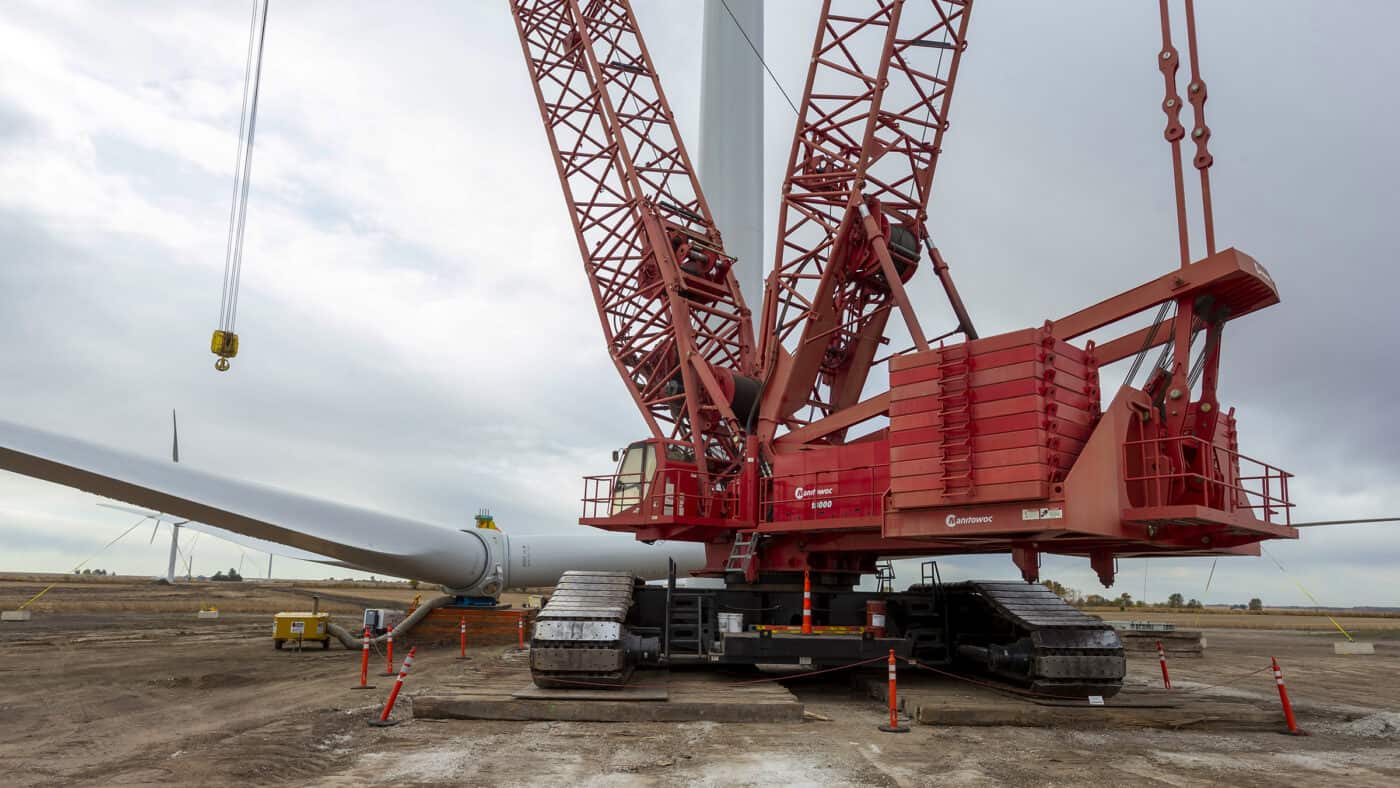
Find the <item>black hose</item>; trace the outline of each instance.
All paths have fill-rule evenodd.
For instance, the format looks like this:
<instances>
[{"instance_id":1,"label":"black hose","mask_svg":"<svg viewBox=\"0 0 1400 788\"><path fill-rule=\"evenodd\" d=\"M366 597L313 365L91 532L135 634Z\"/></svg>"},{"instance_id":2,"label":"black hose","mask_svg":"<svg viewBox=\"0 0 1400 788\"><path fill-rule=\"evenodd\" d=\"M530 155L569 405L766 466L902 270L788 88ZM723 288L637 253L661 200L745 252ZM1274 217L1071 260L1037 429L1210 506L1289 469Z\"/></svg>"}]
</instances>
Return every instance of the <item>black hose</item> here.
<instances>
[{"instance_id":1,"label":"black hose","mask_svg":"<svg viewBox=\"0 0 1400 788\"><path fill-rule=\"evenodd\" d=\"M456 596L444 595L435 598L419 606L392 630L385 634L371 639L371 643L376 645L386 640L390 634L397 638L405 634L433 610L443 607L457 600ZM362 633L353 633L337 624L331 622L328 626L328 633L337 639L348 649L357 650L363 648Z\"/></svg>"}]
</instances>

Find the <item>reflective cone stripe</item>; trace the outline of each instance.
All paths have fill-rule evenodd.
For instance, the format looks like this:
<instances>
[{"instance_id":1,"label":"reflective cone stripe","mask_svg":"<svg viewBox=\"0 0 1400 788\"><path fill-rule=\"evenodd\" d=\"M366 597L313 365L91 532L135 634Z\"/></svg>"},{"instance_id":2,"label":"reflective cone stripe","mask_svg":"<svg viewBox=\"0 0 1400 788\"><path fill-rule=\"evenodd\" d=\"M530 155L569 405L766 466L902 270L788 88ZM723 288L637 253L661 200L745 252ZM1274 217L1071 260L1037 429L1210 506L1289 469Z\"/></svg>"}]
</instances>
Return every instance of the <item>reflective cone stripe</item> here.
<instances>
[{"instance_id":1,"label":"reflective cone stripe","mask_svg":"<svg viewBox=\"0 0 1400 788\"><path fill-rule=\"evenodd\" d=\"M367 625L364 629L362 643L362 656L360 672L360 687L367 687L368 669L370 653L370 629Z\"/></svg>"},{"instance_id":2,"label":"reflective cone stripe","mask_svg":"<svg viewBox=\"0 0 1400 788\"><path fill-rule=\"evenodd\" d=\"M523 650L525 648L524 639L524 617L522 613L517 619L518 643L518 648Z\"/></svg>"},{"instance_id":3,"label":"reflective cone stripe","mask_svg":"<svg viewBox=\"0 0 1400 788\"><path fill-rule=\"evenodd\" d=\"M405 679L413 663L416 652L416 646L413 646L406 657L383 710L379 718L380 722L387 722Z\"/></svg>"},{"instance_id":4,"label":"reflective cone stripe","mask_svg":"<svg viewBox=\"0 0 1400 788\"><path fill-rule=\"evenodd\" d=\"M895 651L890 648L888 659L888 675L889 689L888 687L890 721L888 725L892 728L898 728L897 709L897 688Z\"/></svg>"},{"instance_id":5,"label":"reflective cone stripe","mask_svg":"<svg viewBox=\"0 0 1400 788\"><path fill-rule=\"evenodd\" d=\"M1168 671L1167 661L1165 655L1164 649L1160 640L1157 640L1157 647L1164 688L1168 690L1172 689Z\"/></svg>"},{"instance_id":6,"label":"reflective cone stripe","mask_svg":"<svg viewBox=\"0 0 1400 788\"><path fill-rule=\"evenodd\" d=\"M1280 667L1276 658L1271 657L1272 668L1288 728L1288 733L1295 735L1307 735L1298 728L1285 685Z\"/></svg>"},{"instance_id":7,"label":"reflective cone stripe","mask_svg":"<svg viewBox=\"0 0 1400 788\"><path fill-rule=\"evenodd\" d=\"M802 626L802 634L812 634L811 588L810 578L810 574L808 570L804 570L803 595Z\"/></svg>"},{"instance_id":8,"label":"reflective cone stripe","mask_svg":"<svg viewBox=\"0 0 1400 788\"><path fill-rule=\"evenodd\" d=\"M467 630L465 617L460 618L460 657L466 657L467 639Z\"/></svg>"}]
</instances>

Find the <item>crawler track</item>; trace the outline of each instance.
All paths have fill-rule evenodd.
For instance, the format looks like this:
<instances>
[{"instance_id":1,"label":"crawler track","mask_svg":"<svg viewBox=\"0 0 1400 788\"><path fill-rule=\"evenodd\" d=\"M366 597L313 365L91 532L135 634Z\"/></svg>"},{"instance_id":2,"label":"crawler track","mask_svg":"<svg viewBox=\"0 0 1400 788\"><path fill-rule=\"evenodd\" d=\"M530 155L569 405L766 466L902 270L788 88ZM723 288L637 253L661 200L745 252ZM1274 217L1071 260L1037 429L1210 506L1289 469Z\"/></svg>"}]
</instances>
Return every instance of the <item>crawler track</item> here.
<instances>
[{"instance_id":1,"label":"crawler track","mask_svg":"<svg viewBox=\"0 0 1400 788\"><path fill-rule=\"evenodd\" d=\"M1117 633L1104 621L1084 614L1041 585L1012 582L974 581L944 585L957 663L981 668L1041 695L1082 698L1091 695L1109 697L1121 690L1126 668L1124 649Z\"/></svg>"},{"instance_id":2,"label":"crawler track","mask_svg":"<svg viewBox=\"0 0 1400 788\"><path fill-rule=\"evenodd\" d=\"M627 653L625 620L632 605L634 588L640 583L632 573L569 571L562 576L549 601L538 615L531 644L530 663L532 676L537 686L566 688L593 684L624 685L634 668Z\"/></svg>"}]
</instances>

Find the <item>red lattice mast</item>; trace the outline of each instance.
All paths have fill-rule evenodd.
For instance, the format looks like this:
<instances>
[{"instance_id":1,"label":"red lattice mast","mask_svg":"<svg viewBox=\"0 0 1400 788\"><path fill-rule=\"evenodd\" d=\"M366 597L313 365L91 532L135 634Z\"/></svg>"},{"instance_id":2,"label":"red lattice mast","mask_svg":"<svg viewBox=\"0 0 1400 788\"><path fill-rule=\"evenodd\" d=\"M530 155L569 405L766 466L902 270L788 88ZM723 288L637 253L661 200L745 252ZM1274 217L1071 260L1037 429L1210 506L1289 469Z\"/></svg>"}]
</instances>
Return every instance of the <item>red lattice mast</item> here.
<instances>
[{"instance_id":1,"label":"red lattice mast","mask_svg":"<svg viewBox=\"0 0 1400 788\"><path fill-rule=\"evenodd\" d=\"M823 7L782 196L778 250L764 305L762 355L770 382L761 411L760 433L767 443L781 426L794 430L858 404L892 310L900 311L917 350L930 347L904 287L926 250L960 321L953 331L975 336L942 260L928 238L924 224L957 71L966 42L971 0L874 0L827 2ZM840 442L845 428L819 435L826 442Z\"/></svg>"},{"instance_id":2,"label":"red lattice mast","mask_svg":"<svg viewBox=\"0 0 1400 788\"><path fill-rule=\"evenodd\" d=\"M612 360L636 400L654 436L682 455L696 458L704 489L719 489L731 480L743 462L744 436L730 404L736 376L753 377L756 373L751 322L724 248L629 4L624 0L514 0L512 9Z\"/></svg>"}]
</instances>

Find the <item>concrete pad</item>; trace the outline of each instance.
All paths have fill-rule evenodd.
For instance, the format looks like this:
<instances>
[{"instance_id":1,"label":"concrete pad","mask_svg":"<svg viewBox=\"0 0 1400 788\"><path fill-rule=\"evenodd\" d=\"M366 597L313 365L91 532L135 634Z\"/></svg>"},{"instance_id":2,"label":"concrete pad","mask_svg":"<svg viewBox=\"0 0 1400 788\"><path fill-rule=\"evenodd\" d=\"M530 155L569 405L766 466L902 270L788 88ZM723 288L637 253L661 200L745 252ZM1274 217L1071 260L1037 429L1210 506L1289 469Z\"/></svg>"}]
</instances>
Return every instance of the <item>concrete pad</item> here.
<instances>
[{"instance_id":1,"label":"concrete pad","mask_svg":"<svg viewBox=\"0 0 1400 788\"><path fill-rule=\"evenodd\" d=\"M897 701L905 713L920 724L954 726L1004 726L1068 728L1075 729L1140 728L1250 731L1283 729L1284 721L1279 707L1236 698L1208 698L1188 693L1130 687L1105 700L1102 706L1090 705L1087 699L1032 699L955 680L900 676ZM888 703L888 682L884 679L862 679L870 695Z\"/></svg>"},{"instance_id":2,"label":"concrete pad","mask_svg":"<svg viewBox=\"0 0 1400 788\"><path fill-rule=\"evenodd\" d=\"M1339 641L1334 643L1334 653L1340 655L1371 655L1375 654L1374 644L1370 642L1348 641Z\"/></svg>"},{"instance_id":3,"label":"concrete pad","mask_svg":"<svg viewBox=\"0 0 1400 788\"><path fill-rule=\"evenodd\" d=\"M1157 653L1157 642L1161 643L1164 651L1170 657L1200 658L1204 656L1206 641L1199 630L1177 630L1168 631L1120 630L1118 633L1129 656L1149 655L1155 657Z\"/></svg>"},{"instance_id":4,"label":"concrete pad","mask_svg":"<svg viewBox=\"0 0 1400 788\"><path fill-rule=\"evenodd\" d=\"M32 611L28 610L13 610L0 612L0 621L9 621L20 622L32 620Z\"/></svg>"},{"instance_id":5,"label":"concrete pad","mask_svg":"<svg viewBox=\"0 0 1400 788\"><path fill-rule=\"evenodd\" d=\"M605 722L681 722L705 720L719 722L803 722L804 705L777 681L736 686L733 676L706 672L667 673L659 671L637 672L631 682L636 690L655 691L658 687L667 694L664 700L629 698L620 692L586 691L587 699L574 690L551 690L547 693L576 693L569 697L554 695L529 697L530 678L523 670L493 681L445 685L413 698L414 718Z\"/></svg>"}]
</instances>

